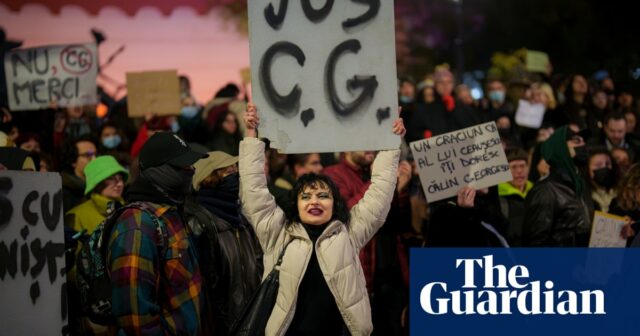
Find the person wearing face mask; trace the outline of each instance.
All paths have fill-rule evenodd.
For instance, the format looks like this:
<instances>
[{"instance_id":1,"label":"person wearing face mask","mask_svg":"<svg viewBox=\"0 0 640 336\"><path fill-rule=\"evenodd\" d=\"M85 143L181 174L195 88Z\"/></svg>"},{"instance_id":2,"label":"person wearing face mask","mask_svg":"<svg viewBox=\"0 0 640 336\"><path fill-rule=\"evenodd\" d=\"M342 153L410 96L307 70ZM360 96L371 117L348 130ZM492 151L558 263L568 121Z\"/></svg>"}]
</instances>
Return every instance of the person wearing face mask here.
<instances>
[{"instance_id":1,"label":"person wearing face mask","mask_svg":"<svg viewBox=\"0 0 640 336\"><path fill-rule=\"evenodd\" d=\"M202 144L207 140L207 129L206 124L202 117L202 108L197 105L195 98L189 95L183 94L181 101L181 108L179 117L177 119L180 133L185 140L190 143L194 142Z\"/></svg>"},{"instance_id":2,"label":"person wearing face mask","mask_svg":"<svg viewBox=\"0 0 640 336\"><path fill-rule=\"evenodd\" d=\"M120 334L151 335L165 334L178 335L198 335L201 330L201 314L204 297L202 290L202 280L195 247L189 230L184 220L183 210L184 202L190 190L194 173L193 163L209 155L193 151L183 139L170 132L157 132L149 138L140 151L139 158L140 176L133 182L126 195L128 203L136 202L138 206L125 209L117 219L107 244L107 266L110 272L112 295L112 309Z\"/></svg>"},{"instance_id":3,"label":"person wearing face mask","mask_svg":"<svg viewBox=\"0 0 640 336\"><path fill-rule=\"evenodd\" d=\"M557 129L549 139L542 144L541 151L543 158L550 166L550 174L545 178L537 182L526 197L523 233L523 246L558 247L587 247L589 239L594 208L589 188L580 172L579 167L585 166L589 158L584 139L590 134L584 131L577 134L566 125Z\"/></svg>"},{"instance_id":4,"label":"person wearing face mask","mask_svg":"<svg viewBox=\"0 0 640 336\"><path fill-rule=\"evenodd\" d=\"M126 168L131 167L131 157L129 153L129 141L120 130L117 124L111 121L108 121L102 125L99 135L100 136L99 149L101 154L113 156L117 160L119 164Z\"/></svg>"},{"instance_id":5,"label":"person wearing face mask","mask_svg":"<svg viewBox=\"0 0 640 336\"><path fill-rule=\"evenodd\" d=\"M208 332L214 330L216 335L228 335L233 322L237 319L259 285L263 271L262 262L262 251L256 236L251 226L240 211L239 190L239 178L237 166L238 158L220 151L208 152L209 157L194 163L195 171L193 179L194 196L188 198L185 204L185 215L196 244L204 282L205 303L202 321L208 326L202 330Z\"/></svg>"},{"instance_id":6,"label":"person wearing face mask","mask_svg":"<svg viewBox=\"0 0 640 336\"><path fill-rule=\"evenodd\" d=\"M488 102L483 115L483 120L487 122L496 120L502 116L514 117L515 111L513 105L508 102L506 98L506 87L503 82L497 79L488 80L487 87L487 92Z\"/></svg>"},{"instance_id":7,"label":"person wearing face mask","mask_svg":"<svg viewBox=\"0 0 640 336\"><path fill-rule=\"evenodd\" d=\"M614 161L611 154L606 148L601 147L597 147L590 150L589 158L587 167L588 171L586 175L590 183L591 191L591 195L594 202L595 209L604 212L609 212L609 207L611 202L616 196L616 192L615 188L617 180L616 170L614 168Z\"/></svg>"}]
</instances>

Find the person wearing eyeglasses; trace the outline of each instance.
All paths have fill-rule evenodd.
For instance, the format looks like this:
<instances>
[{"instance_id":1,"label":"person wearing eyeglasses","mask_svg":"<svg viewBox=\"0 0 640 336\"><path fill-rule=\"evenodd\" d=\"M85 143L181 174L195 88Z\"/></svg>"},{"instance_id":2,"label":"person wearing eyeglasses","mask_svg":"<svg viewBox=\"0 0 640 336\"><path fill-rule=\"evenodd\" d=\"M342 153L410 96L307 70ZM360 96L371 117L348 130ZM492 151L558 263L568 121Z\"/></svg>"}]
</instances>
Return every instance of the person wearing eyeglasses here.
<instances>
[{"instance_id":1,"label":"person wearing eyeglasses","mask_svg":"<svg viewBox=\"0 0 640 336\"><path fill-rule=\"evenodd\" d=\"M85 135L64 143L62 148L61 157L60 168L62 180L63 194L63 208L65 212L70 210L79 204L84 200L86 184L85 181L86 179L84 170L88 163L95 159L97 153L96 142L91 136Z\"/></svg>"},{"instance_id":2,"label":"person wearing eyeglasses","mask_svg":"<svg viewBox=\"0 0 640 336\"><path fill-rule=\"evenodd\" d=\"M84 192L88 199L67 212L65 216L65 224L66 228L89 235L103 222L113 208L124 203L122 196L128 173L113 156L100 156L91 161L84 167L83 172L86 179L86 184ZM69 284L69 301L72 302L69 316L72 329L80 334L101 334L108 333L108 328L91 323L88 318L82 317L79 310L79 294L75 285L75 268L72 263L68 274ZM75 256L80 251L76 247Z\"/></svg>"}]
</instances>

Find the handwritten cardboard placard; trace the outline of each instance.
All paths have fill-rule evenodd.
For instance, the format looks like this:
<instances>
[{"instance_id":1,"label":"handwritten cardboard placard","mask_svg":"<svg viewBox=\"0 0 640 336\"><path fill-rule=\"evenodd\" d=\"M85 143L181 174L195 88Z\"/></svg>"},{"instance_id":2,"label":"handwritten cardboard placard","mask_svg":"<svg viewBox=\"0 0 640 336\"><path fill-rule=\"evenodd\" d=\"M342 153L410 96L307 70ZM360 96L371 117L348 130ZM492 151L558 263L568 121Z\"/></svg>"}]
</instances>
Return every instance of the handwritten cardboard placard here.
<instances>
[{"instance_id":1,"label":"handwritten cardboard placard","mask_svg":"<svg viewBox=\"0 0 640 336\"><path fill-rule=\"evenodd\" d=\"M420 179L428 202L433 202L455 196L460 189L467 185L479 189L493 186L503 182L511 181L512 177L495 122L490 122L410 143L414 159L418 166Z\"/></svg>"},{"instance_id":2,"label":"handwritten cardboard placard","mask_svg":"<svg viewBox=\"0 0 640 336\"><path fill-rule=\"evenodd\" d=\"M152 71L132 73L132 72L126 74L127 88L128 95L127 99L128 109L128 115L131 117L142 117L149 113L159 116L174 115L179 115L181 110L179 82L177 70L167 70L165 71Z\"/></svg>"},{"instance_id":3,"label":"handwritten cardboard placard","mask_svg":"<svg viewBox=\"0 0 640 336\"><path fill-rule=\"evenodd\" d=\"M253 98L261 118L260 135L269 138L272 146L286 153L325 152L388 149L398 149L401 140L391 132L393 120L397 118L397 87L394 10L392 1L373 0L363 1L327 1L322 2L308 0L294 1L275 1L258 0L248 2Z\"/></svg>"},{"instance_id":4,"label":"handwritten cardboard placard","mask_svg":"<svg viewBox=\"0 0 640 336\"><path fill-rule=\"evenodd\" d=\"M515 116L515 121L517 125L526 127L531 128L540 128L543 122L545 113L545 106L539 103L532 104L525 100L519 100L518 107Z\"/></svg>"},{"instance_id":5,"label":"handwritten cardboard placard","mask_svg":"<svg viewBox=\"0 0 640 336\"><path fill-rule=\"evenodd\" d=\"M602 212L596 211L594 215L591 234L590 238L589 247L626 247L626 239L622 238L620 234L625 222L623 217L617 216Z\"/></svg>"},{"instance_id":6,"label":"handwritten cardboard placard","mask_svg":"<svg viewBox=\"0 0 640 336\"><path fill-rule=\"evenodd\" d=\"M89 105L97 103L97 86L96 82L98 63L96 44L74 44L70 45L45 46L34 48L13 50L7 53L4 58L5 73L9 106L12 111L34 110L48 108L54 104L60 107Z\"/></svg>"},{"instance_id":7,"label":"handwritten cardboard placard","mask_svg":"<svg viewBox=\"0 0 640 336\"><path fill-rule=\"evenodd\" d=\"M1 335L46 335L65 334L67 319L65 257L61 179L58 173L40 173L16 171L0 171L0 295L4 308L0 315Z\"/></svg>"}]
</instances>

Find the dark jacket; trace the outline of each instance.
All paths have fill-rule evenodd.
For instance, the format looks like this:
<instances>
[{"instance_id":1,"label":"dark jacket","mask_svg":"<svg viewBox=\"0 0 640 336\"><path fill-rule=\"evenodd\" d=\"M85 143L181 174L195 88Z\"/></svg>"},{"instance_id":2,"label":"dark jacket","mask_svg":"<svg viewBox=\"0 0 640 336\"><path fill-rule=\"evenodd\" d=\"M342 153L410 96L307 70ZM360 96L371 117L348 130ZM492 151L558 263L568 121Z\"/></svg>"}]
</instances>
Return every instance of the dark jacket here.
<instances>
[{"instance_id":1,"label":"dark jacket","mask_svg":"<svg viewBox=\"0 0 640 336\"><path fill-rule=\"evenodd\" d=\"M407 142L411 142L423 139L429 136L434 136L454 131L472 126L481 123L481 117L472 107L466 106L459 101L455 101L455 106L452 111L448 111L442 99L436 93L436 99L433 103L427 104L421 104L417 106L417 110L413 113L407 124Z\"/></svg>"},{"instance_id":2,"label":"dark jacket","mask_svg":"<svg viewBox=\"0 0 640 336\"><path fill-rule=\"evenodd\" d=\"M70 210L84 201L85 181L83 180L72 172L65 171L61 173L62 180L63 200L63 208L65 213Z\"/></svg>"},{"instance_id":3,"label":"dark jacket","mask_svg":"<svg viewBox=\"0 0 640 336\"><path fill-rule=\"evenodd\" d=\"M474 208L464 208L457 206L455 197L435 202L430 205L432 216L427 228L426 239L426 246L431 247L498 247L502 245L497 235L482 225L482 221L489 225L503 237L507 223L500 211L498 197L497 188L491 187L487 195L476 194Z\"/></svg>"},{"instance_id":4,"label":"dark jacket","mask_svg":"<svg viewBox=\"0 0 640 336\"><path fill-rule=\"evenodd\" d=\"M577 196L570 176L558 169L552 168L550 175L534 185L533 189L528 193L525 203L524 230L523 242L525 246L554 247L588 247L592 219L594 211L593 203L590 197L590 191L587 187L579 198Z\"/></svg>"},{"instance_id":5,"label":"dark jacket","mask_svg":"<svg viewBox=\"0 0 640 336\"><path fill-rule=\"evenodd\" d=\"M243 216L239 225L234 225L213 214L204 207L192 200L188 200L185 205L185 215L195 240L204 280L205 306L203 313L203 319L213 323L214 335L227 335L235 319L239 316L259 285L263 271L262 258L262 251L254 231Z\"/></svg>"},{"instance_id":6,"label":"dark jacket","mask_svg":"<svg viewBox=\"0 0 640 336\"><path fill-rule=\"evenodd\" d=\"M501 213L507 219L508 223L506 230L506 238L511 247L519 247L523 245L522 239L523 231L523 226L525 211L525 201L527 193L533 188L533 183L527 181L524 193L508 182L499 184L498 188Z\"/></svg>"}]
</instances>

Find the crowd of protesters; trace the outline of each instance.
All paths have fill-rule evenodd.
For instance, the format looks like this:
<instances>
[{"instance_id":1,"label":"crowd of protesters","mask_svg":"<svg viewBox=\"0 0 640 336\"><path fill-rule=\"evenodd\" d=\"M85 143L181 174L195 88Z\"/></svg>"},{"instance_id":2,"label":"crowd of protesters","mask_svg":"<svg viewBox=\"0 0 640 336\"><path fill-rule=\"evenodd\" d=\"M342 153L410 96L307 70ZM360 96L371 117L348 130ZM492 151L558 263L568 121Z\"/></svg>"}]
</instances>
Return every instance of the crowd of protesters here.
<instances>
[{"instance_id":1,"label":"crowd of protesters","mask_svg":"<svg viewBox=\"0 0 640 336\"><path fill-rule=\"evenodd\" d=\"M639 246L640 197L640 134L638 102L629 90L617 88L614 79L602 72L588 78L579 73L526 83L490 78L485 83L485 98L475 100L467 86L459 84L445 65L419 80L399 79L398 95L407 132L401 154L368 152L281 154L254 138L257 117L251 104L246 118L247 100L233 83L221 88L209 102L200 103L191 95L188 77L180 76L182 109L176 117L148 116L136 119L128 118L126 99L116 100L101 90L101 106L72 107L12 112L5 106L0 117L0 169L60 172L62 180L66 230L90 234L108 215L112 203L150 202L151 206L125 211L110 237L109 250L113 288L113 313L119 317L117 328L97 326L82 316L82 309L72 312L72 333L114 334L118 328L127 333L228 334L265 275L273 268L293 236L302 239L287 249L298 257L284 258L281 294L267 326L268 334L367 334L371 332L380 335L402 335L408 333L408 248L440 246L491 247L506 246L587 247L595 209L626 217L626 225L620 235L632 246ZM491 121L496 122L514 180L487 189L462 188L454 198L431 203L427 202L407 143ZM544 107L542 127L534 129L517 125L515 117L520 100ZM157 216L166 224L170 248L158 255L154 220ZM321 241L328 239L342 245L331 250L322 249ZM368 189L382 200L373 209ZM341 278L324 274L322 267L329 267ZM318 205L307 212L300 208L311 201ZM159 274L170 284L158 289ZM77 299L71 285L68 300ZM351 253L359 254L358 263L352 260Z\"/></svg>"}]
</instances>

